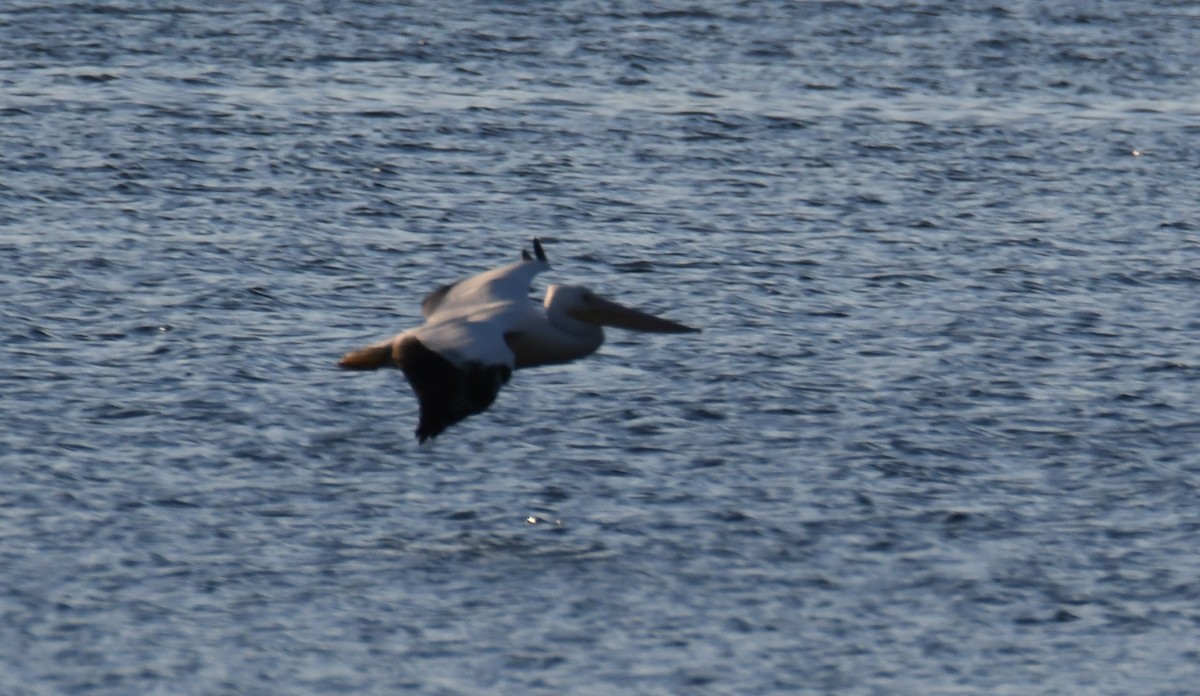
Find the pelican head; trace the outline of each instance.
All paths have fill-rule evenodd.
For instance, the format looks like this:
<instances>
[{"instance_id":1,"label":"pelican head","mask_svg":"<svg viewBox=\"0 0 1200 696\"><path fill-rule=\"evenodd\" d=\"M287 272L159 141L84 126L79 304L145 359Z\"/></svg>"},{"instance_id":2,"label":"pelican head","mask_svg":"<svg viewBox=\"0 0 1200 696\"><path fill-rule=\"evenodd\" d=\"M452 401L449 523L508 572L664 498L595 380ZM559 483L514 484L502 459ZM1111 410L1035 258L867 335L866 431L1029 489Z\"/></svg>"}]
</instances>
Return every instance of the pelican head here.
<instances>
[{"instance_id":1,"label":"pelican head","mask_svg":"<svg viewBox=\"0 0 1200 696\"><path fill-rule=\"evenodd\" d=\"M547 290L545 306L549 315L564 315L576 321L598 327L612 327L643 332L666 333L682 333L700 331L688 326L635 309L601 297L587 288L578 286L550 285Z\"/></svg>"}]
</instances>

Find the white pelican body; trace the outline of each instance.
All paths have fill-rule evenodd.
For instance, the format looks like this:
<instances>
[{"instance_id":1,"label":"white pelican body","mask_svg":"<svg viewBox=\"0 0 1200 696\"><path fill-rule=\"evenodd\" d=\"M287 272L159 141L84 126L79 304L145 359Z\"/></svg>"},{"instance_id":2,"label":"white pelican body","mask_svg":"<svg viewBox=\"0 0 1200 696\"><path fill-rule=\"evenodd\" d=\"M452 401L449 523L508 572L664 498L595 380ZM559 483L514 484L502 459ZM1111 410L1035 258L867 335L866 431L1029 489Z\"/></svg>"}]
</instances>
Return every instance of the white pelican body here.
<instances>
[{"instance_id":1,"label":"white pelican body","mask_svg":"<svg viewBox=\"0 0 1200 696\"><path fill-rule=\"evenodd\" d=\"M696 331L686 326L610 302L581 287L552 285L547 289L543 311L527 297L533 277L550 267L538 239L533 239L535 258L523 250L521 261L440 288L426 297L421 307L427 323L382 342L346 354L338 364L345 368L362 370L390 366L401 368L419 400L420 418L416 433L419 442L436 436L446 428L489 407L515 369L568 362L594 353L604 342L603 325L642 331L672 333Z\"/></svg>"}]
</instances>

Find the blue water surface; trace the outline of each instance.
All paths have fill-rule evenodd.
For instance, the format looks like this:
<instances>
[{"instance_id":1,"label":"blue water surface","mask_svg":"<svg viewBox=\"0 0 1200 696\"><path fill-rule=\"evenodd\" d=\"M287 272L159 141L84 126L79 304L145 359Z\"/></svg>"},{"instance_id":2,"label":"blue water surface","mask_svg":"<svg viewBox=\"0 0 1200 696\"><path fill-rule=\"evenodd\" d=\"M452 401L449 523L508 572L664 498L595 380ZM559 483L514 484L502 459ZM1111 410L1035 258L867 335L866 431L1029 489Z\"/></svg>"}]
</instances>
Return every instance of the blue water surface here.
<instances>
[{"instance_id":1,"label":"blue water surface","mask_svg":"<svg viewBox=\"0 0 1200 696\"><path fill-rule=\"evenodd\" d=\"M0 694L1188 694L1200 683L1200 339L1200 100L1200 5L1176 2L479 2L12 2L0 5L0 417ZM420 299L438 285L511 261L533 235L543 238L554 269L537 281L577 283L705 330L692 336L612 333L604 349L584 362L518 373L492 408L418 447L415 401L399 372L339 373L342 352L420 323Z\"/></svg>"}]
</instances>

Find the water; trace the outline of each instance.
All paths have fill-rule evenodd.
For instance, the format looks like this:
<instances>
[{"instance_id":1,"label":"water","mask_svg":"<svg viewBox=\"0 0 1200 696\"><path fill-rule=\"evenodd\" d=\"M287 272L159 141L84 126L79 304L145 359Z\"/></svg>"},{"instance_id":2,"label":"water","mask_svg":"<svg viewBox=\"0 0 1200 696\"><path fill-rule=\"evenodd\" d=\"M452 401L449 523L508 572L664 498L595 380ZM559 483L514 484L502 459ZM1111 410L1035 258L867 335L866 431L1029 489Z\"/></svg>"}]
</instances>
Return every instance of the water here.
<instances>
[{"instance_id":1,"label":"water","mask_svg":"<svg viewBox=\"0 0 1200 696\"><path fill-rule=\"evenodd\" d=\"M5 358L0 377L0 691L6 694L746 694L1189 693L1200 675L1200 560L1195 551L1200 460L1200 235L1196 228L1200 10L1186 2L562 3L7 2L0 11L0 303ZM341 374L332 365L344 350L418 323L420 297L439 284L506 262L538 234L556 268L542 282L576 282L704 329L698 336L613 335L587 362L517 374L492 409L418 448L415 403L399 374Z\"/></svg>"}]
</instances>

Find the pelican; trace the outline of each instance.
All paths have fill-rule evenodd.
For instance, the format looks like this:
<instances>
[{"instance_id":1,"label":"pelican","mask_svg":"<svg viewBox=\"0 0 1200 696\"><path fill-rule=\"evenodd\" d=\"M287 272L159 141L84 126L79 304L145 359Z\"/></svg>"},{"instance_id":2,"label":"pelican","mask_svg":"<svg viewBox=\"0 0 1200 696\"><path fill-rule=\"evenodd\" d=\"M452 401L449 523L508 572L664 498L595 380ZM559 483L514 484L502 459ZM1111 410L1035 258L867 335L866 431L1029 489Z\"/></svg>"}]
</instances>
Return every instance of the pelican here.
<instances>
[{"instance_id":1,"label":"pelican","mask_svg":"<svg viewBox=\"0 0 1200 696\"><path fill-rule=\"evenodd\" d=\"M539 238L532 239L533 255L523 248L520 261L439 288L425 298L421 308L426 321L422 326L346 354L338 363L340 367L359 371L395 366L404 373L419 402L419 421L415 432L419 443L437 436L448 427L488 408L516 369L565 363L593 354L606 339L602 327L609 326L644 332L681 333L699 330L607 300L581 286L549 285L541 310L528 297L533 277L550 268Z\"/></svg>"}]
</instances>

